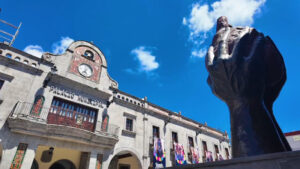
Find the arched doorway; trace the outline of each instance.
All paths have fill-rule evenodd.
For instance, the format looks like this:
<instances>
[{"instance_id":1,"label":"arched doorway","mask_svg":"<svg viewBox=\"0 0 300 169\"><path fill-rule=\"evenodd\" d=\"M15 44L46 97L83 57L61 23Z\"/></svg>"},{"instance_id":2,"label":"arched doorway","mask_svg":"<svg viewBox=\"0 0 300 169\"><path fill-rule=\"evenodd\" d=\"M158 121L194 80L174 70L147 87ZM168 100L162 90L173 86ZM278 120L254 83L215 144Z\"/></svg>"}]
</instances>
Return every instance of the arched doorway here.
<instances>
[{"instance_id":1,"label":"arched doorway","mask_svg":"<svg viewBox=\"0 0 300 169\"><path fill-rule=\"evenodd\" d=\"M32 164L31 169L39 169L39 166L35 158Z\"/></svg>"},{"instance_id":2,"label":"arched doorway","mask_svg":"<svg viewBox=\"0 0 300 169\"><path fill-rule=\"evenodd\" d=\"M120 152L114 156L110 162L108 169L142 169L142 165L141 165L140 161L135 154L129 151L122 151Z\"/></svg>"},{"instance_id":3,"label":"arched doorway","mask_svg":"<svg viewBox=\"0 0 300 169\"><path fill-rule=\"evenodd\" d=\"M68 160L58 160L60 161L55 161L57 162L53 163L49 169L76 169L75 165L70 161Z\"/></svg>"}]
</instances>

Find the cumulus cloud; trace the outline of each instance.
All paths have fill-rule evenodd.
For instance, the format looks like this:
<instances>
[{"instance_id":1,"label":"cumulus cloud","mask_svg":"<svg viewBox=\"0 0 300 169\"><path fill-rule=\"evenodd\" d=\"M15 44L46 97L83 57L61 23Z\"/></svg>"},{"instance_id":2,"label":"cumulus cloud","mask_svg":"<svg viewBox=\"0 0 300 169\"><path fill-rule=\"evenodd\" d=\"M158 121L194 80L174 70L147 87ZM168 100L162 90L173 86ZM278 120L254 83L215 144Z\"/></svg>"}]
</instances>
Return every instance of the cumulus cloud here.
<instances>
[{"instance_id":1,"label":"cumulus cloud","mask_svg":"<svg viewBox=\"0 0 300 169\"><path fill-rule=\"evenodd\" d=\"M131 54L135 55L137 60L139 61L140 65L140 71L142 71L149 72L154 70L158 68L159 67L159 63L155 60L156 58L156 56L152 55L152 51L148 50L143 46L139 46L141 47L136 48L131 51Z\"/></svg>"},{"instance_id":2,"label":"cumulus cloud","mask_svg":"<svg viewBox=\"0 0 300 169\"><path fill-rule=\"evenodd\" d=\"M201 57L205 56L206 52L206 48L200 45L204 43L212 29L215 25L217 19L221 16L226 16L230 24L234 26L248 26L254 23L254 15L260 12L261 8L267 0L220 0L215 2L210 5L197 3L193 4L191 11L188 17L183 17L182 24L188 27L190 32L189 37L192 42L194 46L191 53L191 57Z\"/></svg>"},{"instance_id":3,"label":"cumulus cloud","mask_svg":"<svg viewBox=\"0 0 300 169\"><path fill-rule=\"evenodd\" d=\"M256 13L260 12L260 9L266 0L221 0L215 2L209 6L208 4L203 4L197 3L193 4L191 12L189 17L183 17L183 24L188 26L190 30L191 37L197 36L201 33L209 32L214 26L218 17L222 16L226 16L231 25L236 26L242 26L251 25L253 22L253 17Z\"/></svg>"},{"instance_id":4,"label":"cumulus cloud","mask_svg":"<svg viewBox=\"0 0 300 169\"><path fill-rule=\"evenodd\" d=\"M65 52L65 51L74 40L72 38L68 37L62 37L60 41L56 42L52 45L52 53L55 54L61 54Z\"/></svg>"},{"instance_id":5,"label":"cumulus cloud","mask_svg":"<svg viewBox=\"0 0 300 169\"><path fill-rule=\"evenodd\" d=\"M65 52L65 51L74 40L72 38L68 37L61 37L61 40L56 42L52 44L52 53L55 54L61 54ZM24 52L28 53L37 57L41 58L42 54L45 52L41 46L37 45L29 45L24 48Z\"/></svg>"},{"instance_id":6,"label":"cumulus cloud","mask_svg":"<svg viewBox=\"0 0 300 169\"><path fill-rule=\"evenodd\" d=\"M41 46L37 45L29 45L24 48L24 52L28 53L37 57L41 58L42 55L44 51L43 50Z\"/></svg>"},{"instance_id":7,"label":"cumulus cloud","mask_svg":"<svg viewBox=\"0 0 300 169\"><path fill-rule=\"evenodd\" d=\"M192 50L191 56L197 58L202 58L206 56L207 50L208 49L203 48L198 50L196 49Z\"/></svg>"}]
</instances>

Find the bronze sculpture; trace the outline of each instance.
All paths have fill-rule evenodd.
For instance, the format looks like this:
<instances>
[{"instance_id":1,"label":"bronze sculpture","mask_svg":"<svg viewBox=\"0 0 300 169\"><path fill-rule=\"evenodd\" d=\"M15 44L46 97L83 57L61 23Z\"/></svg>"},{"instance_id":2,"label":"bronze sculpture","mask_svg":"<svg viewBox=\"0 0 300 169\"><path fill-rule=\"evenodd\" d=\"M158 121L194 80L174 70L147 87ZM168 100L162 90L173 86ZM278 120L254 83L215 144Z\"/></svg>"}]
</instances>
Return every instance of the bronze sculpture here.
<instances>
[{"instance_id":1,"label":"bronze sculpture","mask_svg":"<svg viewBox=\"0 0 300 169\"><path fill-rule=\"evenodd\" d=\"M233 27L228 24L227 18L223 16L218 19L217 24L217 31L213 39L212 44L209 49L206 58L206 67L209 73L207 81L214 94L222 100L228 105L230 111L232 150L232 157L240 157L270 153L286 151L292 150L277 123L273 114L272 106L286 80L286 71L283 58L271 39L258 32L254 28L244 27Z\"/></svg>"}]
</instances>

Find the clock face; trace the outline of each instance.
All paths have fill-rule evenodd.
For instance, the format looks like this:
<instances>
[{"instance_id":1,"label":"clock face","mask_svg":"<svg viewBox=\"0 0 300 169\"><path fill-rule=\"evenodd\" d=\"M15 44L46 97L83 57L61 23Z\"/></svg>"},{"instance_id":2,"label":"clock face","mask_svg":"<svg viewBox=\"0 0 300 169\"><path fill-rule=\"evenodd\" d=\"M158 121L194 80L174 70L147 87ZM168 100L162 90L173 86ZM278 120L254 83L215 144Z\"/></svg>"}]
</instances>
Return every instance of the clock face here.
<instances>
[{"instance_id":1,"label":"clock face","mask_svg":"<svg viewBox=\"0 0 300 169\"><path fill-rule=\"evenodd\" d=\"M85 77L91 77L93 73L93 71L91 67L89 65L85 64L82 64L78 66L78 69L79 73Z\"/></svg>"}]
</instances>

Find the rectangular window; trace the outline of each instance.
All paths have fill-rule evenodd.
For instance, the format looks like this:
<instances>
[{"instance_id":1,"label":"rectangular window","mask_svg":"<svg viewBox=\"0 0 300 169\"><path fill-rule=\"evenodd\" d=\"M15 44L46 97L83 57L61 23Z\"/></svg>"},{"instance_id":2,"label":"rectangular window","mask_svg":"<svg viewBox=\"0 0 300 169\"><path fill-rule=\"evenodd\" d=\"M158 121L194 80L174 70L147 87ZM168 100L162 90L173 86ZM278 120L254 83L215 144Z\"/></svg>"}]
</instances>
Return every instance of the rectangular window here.
<instances>
[{"instance_id":1,"label":"rectangular window","mask_svg":"<svg viewBox=\"0 0 300 169\"><path fill-rule=\"evenodd\" d=\"M228 148L225 148L226 155L226 159L229 159L229 153Z\"/></svg>"},{"instance_id":2,"label":"rectangular window","mask_svg":"<svg viewBox=\"0 0 300 169\"><path fill-rule=\"evenodd\" d=\"M172 142L175 143L173 142L178 143L178 137L176 132L172 132Z\"/></svg>"},{"instance_id":3,"label":"rectangular window","mask_svg":"<svg viewBox=\"0 0 300 169\"><path fill-rule=\"evenodd\" d=\"M203 155L206 159L207 144L206 141L202 141Z\"/></svg>"},{"instance_id":4,"label":"rectangular window","mask_svg":"<svg viewBox=\"0 0 300 169\"><path fill-rule=\"evenodd\" d=\"M4 83L4 82L5 81L0 79L0 91L2 87Z\"/></svg>"},{"instance_id":5,"label":"rectangular window","mask_svg":"<svg viewBox=\"0 0 300 169\"><path fill-rule=\"evenodd\" d=\"M188 141L189 147L194 147L194 142L192 137L188 137Z\"/></svg>"},{"instance_id":6,"label":"rectangular window","mask_svg":"<svg viewBox=\"0 0 300 169\"><path fill-rule=\"evenodd\" d=\"M155 137L160 138L159 127L153 126L153 139Z\"/></svg>"},{"instance_id":7,"label":"rectangular window","mask_svg":"<svg viewBox=\"0 0 300 169\"><path fill-rule=\"evenodd\" d=\"M219 160L218 159L219 150L218 145L214 145L215 153L215 160Z\"/></svg>"},{"instance_id":8,"label":"rectangular window","mask_svg":"<svg viewBox=\"0 0 300 169\"><path fill-rule=\"evenodd\" d=\"M133 131L133 120L129 118L126 118L126 130L131 131Z\"/></svg>"}]
</instances>

